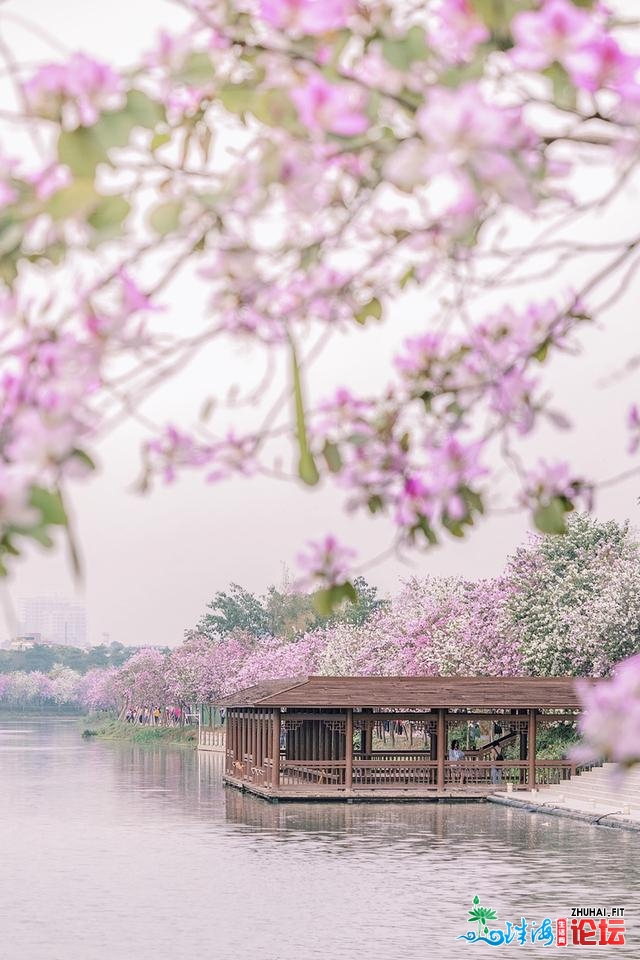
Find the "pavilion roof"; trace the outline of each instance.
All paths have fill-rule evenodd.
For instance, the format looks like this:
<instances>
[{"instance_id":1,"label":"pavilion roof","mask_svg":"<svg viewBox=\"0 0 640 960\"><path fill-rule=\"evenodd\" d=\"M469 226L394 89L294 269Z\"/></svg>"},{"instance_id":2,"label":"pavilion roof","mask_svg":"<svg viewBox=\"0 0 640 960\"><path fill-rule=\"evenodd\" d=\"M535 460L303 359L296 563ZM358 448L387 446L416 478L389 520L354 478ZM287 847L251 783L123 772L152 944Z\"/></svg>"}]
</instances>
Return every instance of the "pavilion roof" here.
<instances>
[{"instance_id":1,"label":"pavilion roof","mask_svg":"<svg viewBox=\"0 0 640 960\"><path fill-rule=\"evenodd\" d=\"M581 706L573 677L389 677L369 676L363 677L307 676L268 681L238 692L220 701L220 706L241 707L246 706L316 708L372 707L421 709L448 708L552 708L575 709Z\"/></svg>"}]
</instances>

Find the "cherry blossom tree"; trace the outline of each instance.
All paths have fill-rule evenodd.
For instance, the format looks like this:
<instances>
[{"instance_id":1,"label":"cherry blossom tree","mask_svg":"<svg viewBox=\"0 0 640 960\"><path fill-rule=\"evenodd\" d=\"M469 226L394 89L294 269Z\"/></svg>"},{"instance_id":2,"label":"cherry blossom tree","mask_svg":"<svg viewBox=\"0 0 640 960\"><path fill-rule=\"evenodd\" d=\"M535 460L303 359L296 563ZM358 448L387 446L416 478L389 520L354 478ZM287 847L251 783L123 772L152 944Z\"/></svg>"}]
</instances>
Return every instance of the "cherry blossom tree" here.
<instances>
[{"instance_id":1,"label":"cherry blossom tree","mask_svg":"<svg viewBox=\"0 0 640 960\"><path fill-rule=\"evenodd\" d=\"M5 45L0 50L16 101L2 116L13 131L22 124L34 147L24 160L0 159L0 314L2 318L2 429L0 433L0 573L31 539L50 547L56 527L66 530L78 564L66 503L72 479L94 469L94 444L124 417L138 417L149 433L143 452L143 486L197 469L209 483L262 472L309 485L332 482L343 492L346 509L393 517L397 546L429 547L448 534L461 537L495 504L527 508L541 532L564 533L567 513L592 503L598 477L584 477L567 462L531 462L526 441L541 422L567 427L567 413L551 406L544 373L558 353L580 350L583 327L603 322L636 275L640 235L616 228L615 211L622 189L638 178L640 69L634 22L597 0L177 0L191 19L182 34L162 33L151 50L123 71L81 53L35 68L20 64ZM264 351L267 376L227 395L205 397L201 419L193 424L155 423L144 406L154 389L204 351L245 338ZM344 331L375 326L408 294L419 300L423 329L399 345L385 381L363 394L346 385L323 397L312 368L320 353L342 348ZM352 597L353 549L329 536L303 550L302 561L323 613ZM204 310L187 325L163 312L164 298L185 274L202 282ZM141 665L130 681L158 700L161 690ZM629 405L630 446L638 446L640 415ZM593 210L599 214L598 238L581 236ZM240 402L254 406L251 424L233 414ZM580 190L586 170L595 188Z\"/></svg>"},{"instance_id":2,"label":"cherry blossom tree","mask_svg":"<svg viewBox=\"0 0 640 960\"><path fill-rule=\"evenodd\" d=\"M551 407L544 387L545 367L559 351L579 350L582 327L605 314L633 276L640 238L635 235L575 244L564 229L598 207L601 226L637 167L640 90L632 22L593 0L370 0L241 0L178 0L191 20L182 34L162 33L151 50L123 71L81 53L32 69L2 51L16 97L3 122L24 126L35 147L23 162L3 158L0 176L2 218L3 418L0 482L1 549L4 569L29 537L49 546L55 526L69 531L65 489L75 476L93 470L95 440L125 416L138 416L150 432L144 448L144 485L197 468L209 483L264 471L314 486L324 479L344 490L346 509L394 517L398 543L429 547L447 532L460 537L495 503L520 502L543 531L563 532L567 511L591 502L594 478L578 476L568 463L527 463L519 445L545 417L562 426L567 417ZM271 376L239 392L256 407L252 426L236 423L223 395L209 398L198 424L155 424L143 408L152 391L202 351L241 338L262 348ZM346 386L323 398L313 379L313 361L352 328L375 326L407 294L421 296L423 331L399 347L386 383L362 396ZM350 594L351 550L331 537L305 552L307 570L326 593L319 602L330 608ZM184 273L200 280L206 308L185 333L163 310L163 296ZM597 170L599 195L585 198L577 185L583 170ZM544 296L514 297L513 290L543 274ZM573 285L561 268L582 259L581 282ZM291 469L278 467L287 435L296 453L284 452ZM500 483L505 463L514 472L515 488ZM638 417L633 406L628 420L635 445ZM532 241L523 247L516 239L525 224Z\"/></svg>"}]
</instances>

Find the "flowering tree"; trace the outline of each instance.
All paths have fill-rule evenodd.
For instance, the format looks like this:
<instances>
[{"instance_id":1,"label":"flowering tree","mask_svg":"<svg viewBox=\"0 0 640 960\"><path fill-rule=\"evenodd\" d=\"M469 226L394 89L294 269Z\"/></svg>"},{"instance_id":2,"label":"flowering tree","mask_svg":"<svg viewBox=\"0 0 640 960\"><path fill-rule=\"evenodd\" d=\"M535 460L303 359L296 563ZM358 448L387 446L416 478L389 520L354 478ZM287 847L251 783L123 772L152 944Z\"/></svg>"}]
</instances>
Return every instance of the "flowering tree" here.
<instances>
[{"instance_id":1,"label":"flowering tree","mask_svg":"<svg viewBox=\"0 0 640 960\"><path fill-rule=\"evenodd\" d=\"M558 351L578 348L581 328L611 305L633 275L640 236L574 244L565 227L597 205L602 233L621 186L635 175L638 153L639 63L625 19L592 0L370 0L179 0L192 19L181 35L162 34L152 50L124 72L82 54L28 70L2 52L17 95L10 123L25 122L35 153L22 163L3 159L0 175L3 353L0 483L0 547L5 570L27 537L48 545L55 526L68 527L64 496L68 480L93 468L92 441L122 416L139 416L151 432L144 449L144 482L198 468L210 483L243 474L273 471L287 434L295 445L286 474L314 487L324 474L344 489L347 508L394 516L400 542L430 545L446 531L461 537L496 496L523 504L543 531L562 532L568 510L591 499L591 481L576 475L568 464L523 464L517 446L544 416L562 425L567 417L548 408L543 369ZM251 427L236 424L223 396L210 398L198 425L154 424L141 408L151 391L201 350L245 337L262 347L272 370L289 369L288 382L244 384L240 395L257 405ZM392 301L410 293L421 296L422 332L399 348L384 388L360 396L345 387L322 399L313 383L312 361L345 331L384 320ZM330 538L306 554L311 577L328 590L320 602L330 608L352 592L348 580L351 554ZM184 274L200 277L206 309L188 325L168 322L162 296ZM601 193L584 198L578 186L582 170L597 170ZM545 295L527 299L512 292L543 274ZM499 486L504 461L516 474L517 491ZM562 271L582 257L577 287ZM635 437L640 419L632 409L629 422ZM519 244L523 224L532 241Z\"/></svg>"},{"instance_id":2,"label":"flowering tree","mask_svg":"<svg viewBox=\"0 0 640 960\"><path fill-rule=\"evenodd\" d=\"M225 635L189 635L182 645L168 655L165 662L168 695L175 701L182 703L213 702L241 687L237 679L249 659L255 655L259 659L261 649L270 645L271 639L262 635L255 636L246 631L237 630Z\"/></svg>"},{"instance_id":3,"label":"flowering tree","mask_svg":"<svg viewBox=\"0 0 640 960\"><path fill-rule=\"evenodd\" d=\"M526 546L519 548L507 567L507 629L520 650L525 672L550 675L567 674L582 676L607 674L616 663L640 649L640 551L627 526L621 526L613 522L599 523L586 516L577 516L570 521L565 537L532 537Z\"/></svg>"},{"instance_id":4,"label":"flowering tree","mask_svg":"<svg viewBox=\"0 0 640 960\"><path fill-rule=\"evenodd\" d=\"M506 590L502 580L471 583L458 578L430 578L423 580L412 578L381 613L361 626L336 625L325 630L325 646L320 658L321 672L331 674L426 675L513 675L522 672L522 658L517 644L510 635L504 613Z\"/></svg>"},{"instance_id":5,"label":"flowering tree","mask_svg":"<svg viewBox=\"0 0 640 960\"><path fill-rule=\"evenodd\" d=\"M167 688L166 667L167 655L154 648L144 648L135 654L118 670L115 691L120 704L151 707L162 706L170 702L170 696Z\"/></svg>"},{"instance_id":6,"label":"flowering tree","mask_svg":"<svg viewBox=\"0 0 640 960\"><path fill-rule=\"evenodd\" d=\"M153 50L122 72L82 54L26 71L5 47L0 51L17 96L5 119L25 125L34 145L33 158L0 162L0 269L3 354L0 448L0 573L29 539L50 546L55 527L69 528L65 499L68 481L93 469L92 442L123 416L137 415L151 432L144 448L144 484L197 468L209 482L262 471L296 477L309 487L330 476L344 490L347 508L393 516L401 543L429 546L445 533L461 537L497 497L529 509L540 531L558 533L575 505L590 505L594 484L564 463L527 463L523 441L542 418L566 426L566 414L549 407L543 369L559 351L578 350L581 327L602 318L635 276L640 235L619 235L612 216L621 188L637 176L640 89L632 23L594 0L243 0L177 0L191 16L182 35L162 34ZM268 371L289 369L288 382L244 384L239 396L257 406L252 426L240 425L221 396L207 399L198 425L154 424L142 408L151 391L208 346L246 337L265 350ZM405 293L419 296L423 330L400 347L382 389L361 395L345 387L323 398L312 381L312 362L346 329L378 323ZM355 593L348 577L354 554L330 536L302 555L323 613ZM184 272L201 278L206 309L190 325L165 323L162 298ZM567 223L581 227L592 209L599 211L599 234L611 227L606 243L567 236ZM598 188L587 197L579 188L583 170L597 171ZM640 415L633 405L628 416L633 447L640 437ZM279 470L283 436L292 440L289 470ZM515 490L500 486L506 464L516 480Z\"/></svg>"},{"instance_id":7,"label":"flowering tree","mask_svg":"<svg viewBox=\"0 0 640 960\"><path fill-rule=\"evenodd\" d=\"M122 705L120 684L118 683L119 671L115 668L94 668L81 677L78 686L78 699L82 705L92 711L101 710L120 709Z\"/></svg>"}]
</instances>

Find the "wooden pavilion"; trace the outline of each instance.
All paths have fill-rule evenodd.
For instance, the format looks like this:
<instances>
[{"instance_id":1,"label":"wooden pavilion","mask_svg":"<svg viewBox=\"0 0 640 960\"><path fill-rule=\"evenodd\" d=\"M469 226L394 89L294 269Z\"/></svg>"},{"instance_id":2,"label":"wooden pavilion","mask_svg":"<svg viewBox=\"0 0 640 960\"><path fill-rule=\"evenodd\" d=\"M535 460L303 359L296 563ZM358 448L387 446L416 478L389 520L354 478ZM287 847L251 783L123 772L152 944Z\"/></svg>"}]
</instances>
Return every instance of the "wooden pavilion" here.
<instances>
[{"instance_id":1,"label":"wooden pavilion","mask_svg":"<svg viewBox=\"0 0 640 960\"><path fill-rule=\"evenodd\" d=\"M270 799L375 799L481 797L494 790L532 789L567 779L578 770L569 760L540 760L536 754L537 734L542 724L576 723L580 709L573 678L441 677L339 677L313 676L269 681L236 693L219 704L226 709L225 783ZM415 748L391 748L382 740L387 730L408 730ZM452 739L468 747L458 759L449 759ZM482 744L470 749L468 730L483 731ZM496 759L496 747L510 755L510 759Z\"/></svg>"}]
</instances>

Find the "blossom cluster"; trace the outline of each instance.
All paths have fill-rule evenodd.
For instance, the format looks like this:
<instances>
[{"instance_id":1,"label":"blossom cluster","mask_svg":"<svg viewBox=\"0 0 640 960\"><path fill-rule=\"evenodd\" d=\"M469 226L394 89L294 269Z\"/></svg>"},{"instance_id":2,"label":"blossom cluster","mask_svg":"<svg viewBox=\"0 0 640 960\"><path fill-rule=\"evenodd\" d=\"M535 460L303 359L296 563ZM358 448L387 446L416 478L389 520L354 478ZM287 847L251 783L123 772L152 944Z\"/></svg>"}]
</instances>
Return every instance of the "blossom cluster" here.
<instances>
[{"instance_id":1,"label":"blossom cluster","mask_svg":"<svg viewBox=\"0 0 640 960\"><path fill-rule=\"evenodd\" d=\"M0 560L6 569L24 533L48 545L51 525L66 525L62 494L70 477L91 467L91 443L107 423L138 413L153 389L209 343L248 340L267 353L272 369L294 371L276 411L241 430L218 395L208 429L153 425L144 447L145 479L174 480L183 469L200 469L209 482L255 473L275 458L285 432L293 442L292 470L309 486L330 474L344 492L346 507L391 516L403 541L428 546L448 533L463 537L497 496L529 511L538 529L562 533L575 506L589 506L593 486L567 463L528 465L513 452L544 418L566 425L569 419L548 408L543 365L560 351L579 349L579 327L595 312L589 295L623 277L637 242L619 243L610 274L585 256L585 297L558 284L545 298L513 296L540 250L501 244L511 222L532 227L580 208L579 175L597 163L604 180L626 183L637 164L640 60L626 33L604 4L551 0L494 4L463 0L424 0L423 4L344 0L258 0L234 5L191 1L189 23L181 33L161 32L153 48L123 70L79 52L16 77L25 122L44 147L37 170L6 156L0 159L0 208L3 214L3 421L0 436ZM317 333L322 344L358 327L375 328L404 294L420 294L421 329L395 352L388 383L361 396L351 386L307 409L312 364L299 347ZM187 273L201 284L207 318L195 336L157 314L156 293ZM326 587L337 588L336 569L317 549L313 577L326 567ZM518 490L494 491L503 465L509 466ZM255 383L255 406L268 405L268 390ZM33 287L47 290L46 302L34 308ZM135 278L154 275L146 291Z\"/></svg>"}]
</instances>

